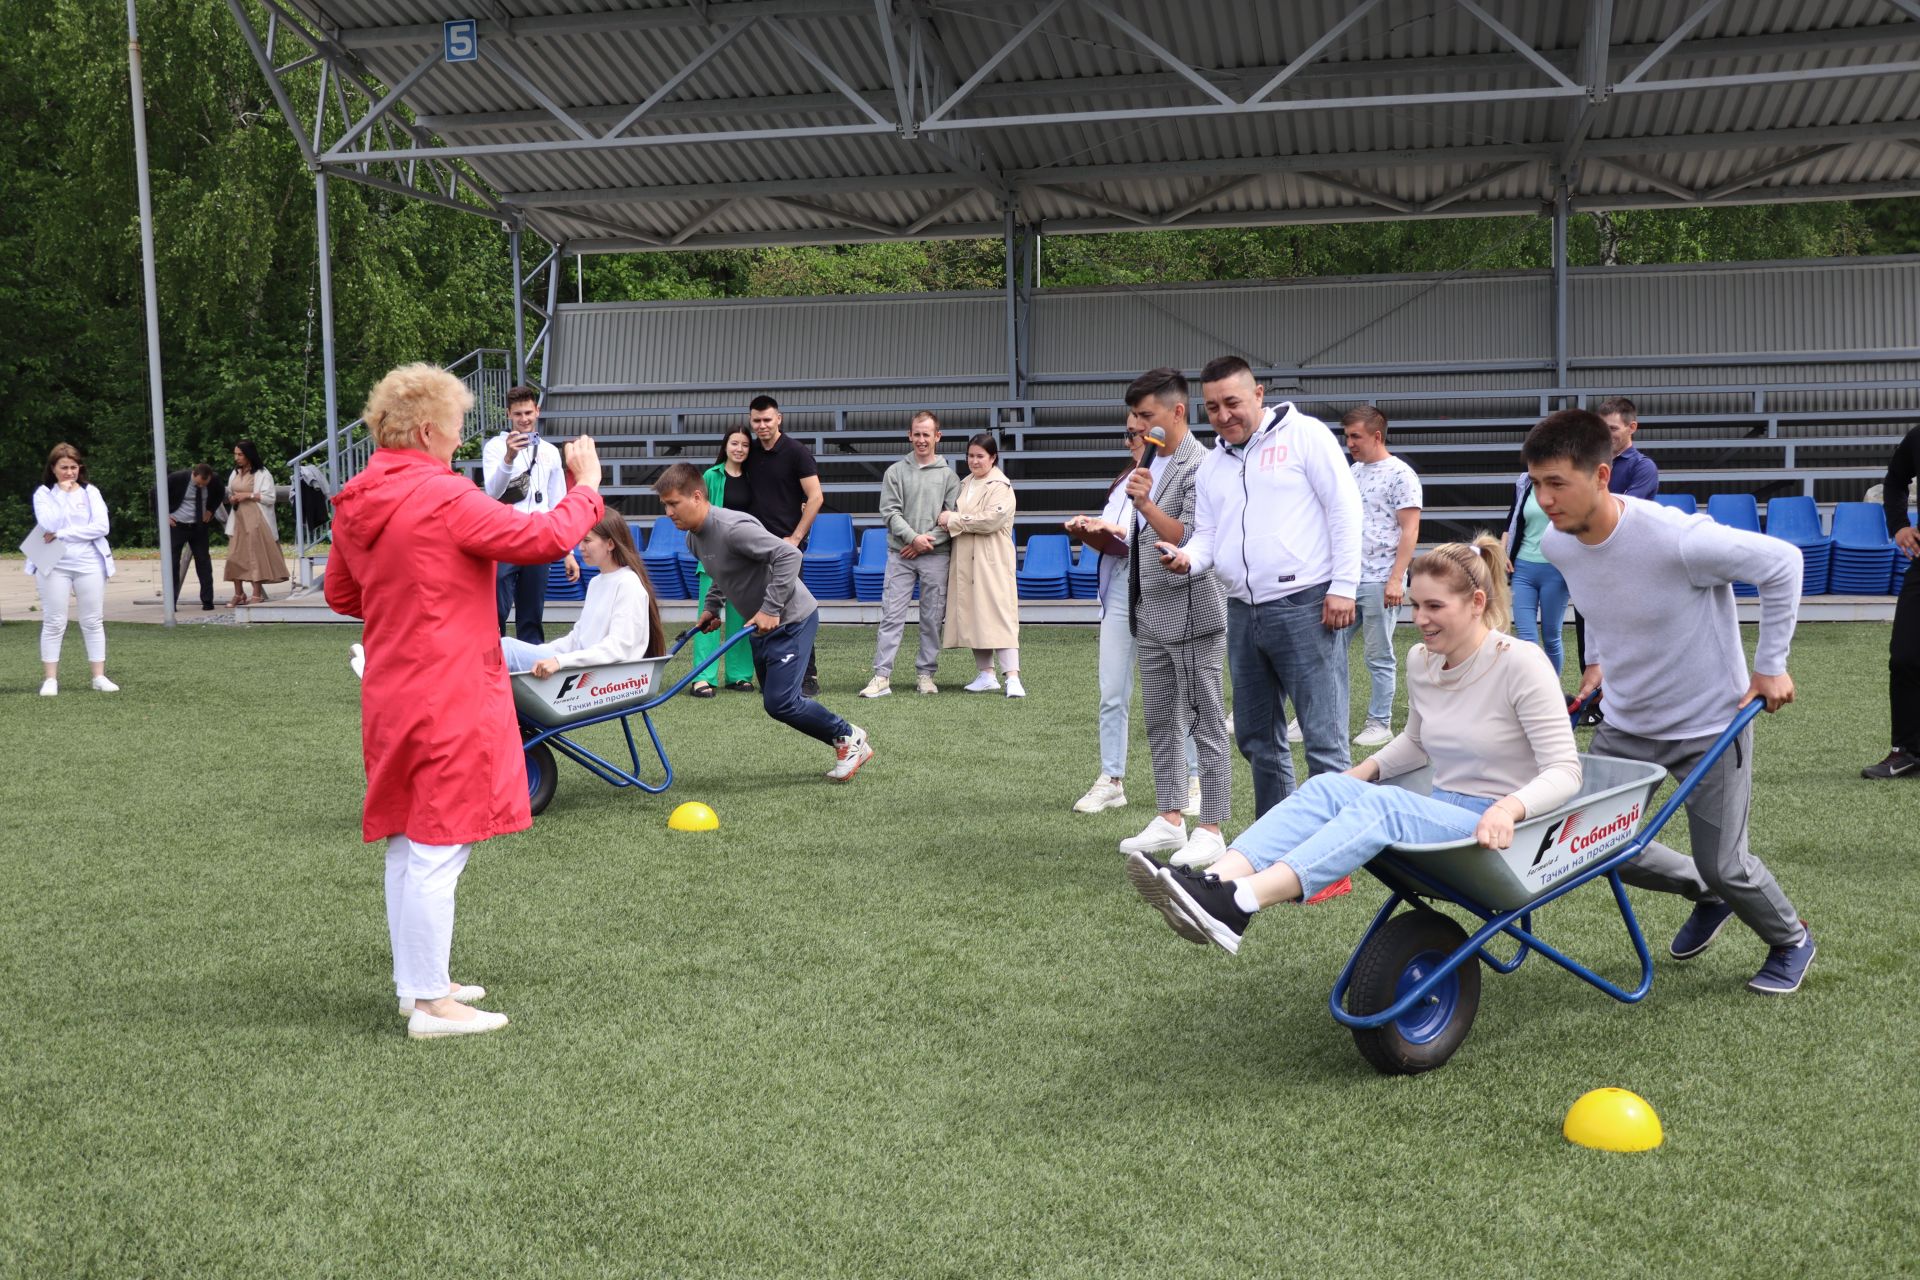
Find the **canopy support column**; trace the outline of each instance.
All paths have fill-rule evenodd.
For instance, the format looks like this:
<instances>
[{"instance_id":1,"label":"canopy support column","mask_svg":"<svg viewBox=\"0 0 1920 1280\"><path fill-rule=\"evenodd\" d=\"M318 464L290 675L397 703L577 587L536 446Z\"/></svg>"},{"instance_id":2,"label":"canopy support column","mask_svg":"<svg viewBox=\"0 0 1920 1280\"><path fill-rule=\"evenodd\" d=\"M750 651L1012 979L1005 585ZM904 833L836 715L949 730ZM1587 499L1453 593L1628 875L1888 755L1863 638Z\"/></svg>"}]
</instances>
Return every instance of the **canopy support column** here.
<instances>
[{"instance_id":1,"label":"canopy support column","mask_svg":"<svg viewBox=\"0 0 1920 1280\"><path fill-rule=\"evenodd\" d=\"M338 430L339 418L337 396L335 321L331 271L331 248L328 177L323 169L315 169L317 273L322 345L324 411L327 439L327 477L330 490L336 494L342 482ZM297 477L289 477L289 483L297 484Z\"/></svg>"},{"instance_id":2,"label":"canopy support column","mask_svg":"<svg viewBox=\"0 0 1920 1280\"><path fill-rule=\"evenodd\" d=\"M509 242L512 277L512 304L514 319L514 375L516 385L526 385L526 354L522 246L522 234L519 225L509 225Z\"/></svg>"},{"instance_id":3,"label":"canopy support column","mask_svg":"<svg viewBox=\"0 0 1920 1280\"><path fill-rule=\"evenodd\" d=\"M1564 178L1556 183L1552 213L1551 259L1552 263L1552 342L1556 379L1556 389L1564 390L1568 385L1569 362L1569 309L1567 267L1568 248L1567 235L1570 200L1568 187Z\"/></svg>"},{"instance_id":4,"label":"canopy support column","mask_svg":"<svg viewBox=\"0 0 1920 1280\"><path fill-rule=\"evenodd\" d=\"M170 532L163 391L148 149L144 105L144 87L135 0L127 0L129 63L142 249L142 259L157 523L161 556L161 599L165 627L175 626L175 559Z\"/></svg>"}]
</instances>

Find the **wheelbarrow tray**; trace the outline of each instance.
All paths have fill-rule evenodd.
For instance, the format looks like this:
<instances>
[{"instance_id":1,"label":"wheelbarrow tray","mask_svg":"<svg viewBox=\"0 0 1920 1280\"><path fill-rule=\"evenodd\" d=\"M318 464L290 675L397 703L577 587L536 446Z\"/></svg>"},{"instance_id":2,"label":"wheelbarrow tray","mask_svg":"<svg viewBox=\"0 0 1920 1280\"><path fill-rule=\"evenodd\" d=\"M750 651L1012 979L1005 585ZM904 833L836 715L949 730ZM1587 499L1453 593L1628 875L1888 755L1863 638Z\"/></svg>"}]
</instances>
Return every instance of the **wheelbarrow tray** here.
<instances>
[{"instance_id":1,"label":"wheelbarrow tray","mask_svg":"<svg viewBox=\"0 0 1920 1280\"><path fill-rule=\"evenodd\" d=\"M662 674L671 655L583 669L563 669L543 678L524 673L510 677L516 711L522 720L548 729L565 727L645 704L651 699L661 685Z\"/></svg>"}]
</instances>

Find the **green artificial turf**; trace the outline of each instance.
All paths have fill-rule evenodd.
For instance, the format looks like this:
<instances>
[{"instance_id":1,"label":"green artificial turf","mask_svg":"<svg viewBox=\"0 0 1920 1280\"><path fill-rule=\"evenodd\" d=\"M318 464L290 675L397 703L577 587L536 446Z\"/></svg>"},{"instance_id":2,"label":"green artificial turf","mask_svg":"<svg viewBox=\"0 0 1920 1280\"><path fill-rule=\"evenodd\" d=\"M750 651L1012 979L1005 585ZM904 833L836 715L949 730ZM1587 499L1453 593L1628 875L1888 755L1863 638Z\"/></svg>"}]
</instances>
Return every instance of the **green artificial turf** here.
<instances>
[{"instance_id":1,"label":"green artificial turf","mask_svg":"<svg viewBox=\"0 0 1920 1280\"><path fill-rule=\"evenodd\" d=\"M1650 999L1621 1006L1536 958L1512 976L1486 975L1478 1024L1450 1065L1418 1079L1376 1076L1326 1010L1327 991L1383 892L1371 881L1327 907L1277 909L1254 925L1239 958L1180 942L1126 887L1114 844L1150 817L1149 768L1137 718L1127 809L1086 818L1068 809L1096 772L1093 632L1029 628L1025 702L961 695L965 655L947 654L942 695L860 703L871 633L823 632L826 703L867 727L879 754L848 787L825 784L828 750L764 719L754 697L675 700L657 718L679 776L664 797L613 789L563 761L557 798L533 830L481 846L462 884L454 975L489 987L512 1027L474 1040L410 1043L391 1000L378 849L360 844L358 712L343 628L110 627L114 697L87 691L72 640L65 692L39 700L30 626L7 623L0 902L0 1273L9 1276L1684 1276L1890 1276L1916 1267L1916 934L1920 783L1859 780L1886 742L1884 627L1804 626L1794 648L1801 702L1759 725L1755 843L1816 931L1822 951L1800 995L1764 1000L1743 990L1763 951L1736 923L1707 954L1683 966L1663 956L1684 904L1636 893L1659 963ZM1627 1157L1571 1147L1558 1125L1579 1094L1605 1084L1638 1090L1665 1120L1665 1146ZM1633 959L1608 894L1596 887L1541 913L1542 935L1624 978ZM717 834L670 833L666 812L688 798L714 805ZM1236 758L1236 813L1251 816L1247 768Z\"/></svg>"}]
</instances>

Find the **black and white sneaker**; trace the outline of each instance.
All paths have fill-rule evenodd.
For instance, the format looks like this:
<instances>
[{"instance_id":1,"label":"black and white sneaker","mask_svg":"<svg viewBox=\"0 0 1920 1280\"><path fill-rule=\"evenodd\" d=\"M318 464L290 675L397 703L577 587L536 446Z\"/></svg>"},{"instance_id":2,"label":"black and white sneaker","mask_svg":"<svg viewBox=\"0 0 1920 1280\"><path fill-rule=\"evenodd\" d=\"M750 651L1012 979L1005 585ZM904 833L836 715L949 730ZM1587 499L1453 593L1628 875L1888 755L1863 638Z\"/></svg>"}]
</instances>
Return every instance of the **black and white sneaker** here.
<instances>
[{"instance_id":1,"label":"black and white sneaker","mask_svg":"<svg viewBox=\"0 0 1920 1280\"><path fill-rule=\"evenodd\" d=\"M1879 780L1907 777L1920 778L1920 757L1896 747L1879 763L1864 768L1860 771L1863 778Z\"/></svg>"},{"instance_id":2,"label":"black and white sneaker","mask_svg":"<svg viewBox=\"0 0 1920 1280\"><path fill-rule=\"evenodd\" d=\"M1181 910L1174 906L1160 880L1160 874L1167 865L1145 853L1129 853L1125 858L1127 879L1145 902L1159 912L1176 934L1193 943L1205 946L1210 940L1206 933L1191 922Z\"/></svg>"},{"instance_id":3,"label":"black and white sneaker","mask_svg":"<svg viewBox=\"0 0 1920 1280\"><path fill-rule=\"evenodd\" d=\"M1162 868L1159 872L1160 881L1175 907L1212 942L1231 954L1236 954L1251 915L1237 906L1233 884L1211 874Z\"/></svg>"}]
</instances>

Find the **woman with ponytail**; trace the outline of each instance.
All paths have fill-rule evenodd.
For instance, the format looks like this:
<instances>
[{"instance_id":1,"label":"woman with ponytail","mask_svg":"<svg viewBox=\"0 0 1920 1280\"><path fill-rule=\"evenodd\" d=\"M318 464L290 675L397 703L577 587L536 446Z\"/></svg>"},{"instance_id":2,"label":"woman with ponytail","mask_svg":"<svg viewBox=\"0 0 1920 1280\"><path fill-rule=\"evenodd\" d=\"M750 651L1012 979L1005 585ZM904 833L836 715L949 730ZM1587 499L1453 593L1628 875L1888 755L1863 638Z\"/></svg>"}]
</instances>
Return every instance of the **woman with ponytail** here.
<instances>
[{"instance_id":1,"label":"woman with ponytail","mask_svg":"<svg viewBox=\"0 0 1920 1280\"><path fill-rule=\"evenodd\" d=\"M1504 633L1511 616L1506 555L1498 538L1482 533L1472 544L1444 544L1413 561L1408 598L1422 640L1407 655L1409 713L1406 728L1382 749L1344 773L1316 775L1248 828L1206 873L1172 869L1140 854L1128 856L1128 879L1180 936L1235 952L1253 914L1272 904L1308 900L1361 867L1388 845L1473 839L1495 850L1511 844L1515 823L1566 803L1579 791L1581 769L1558 679L1542 650ZM1431 795L1373 784L1433 765Z\"/></svg>"}]
</instances>

